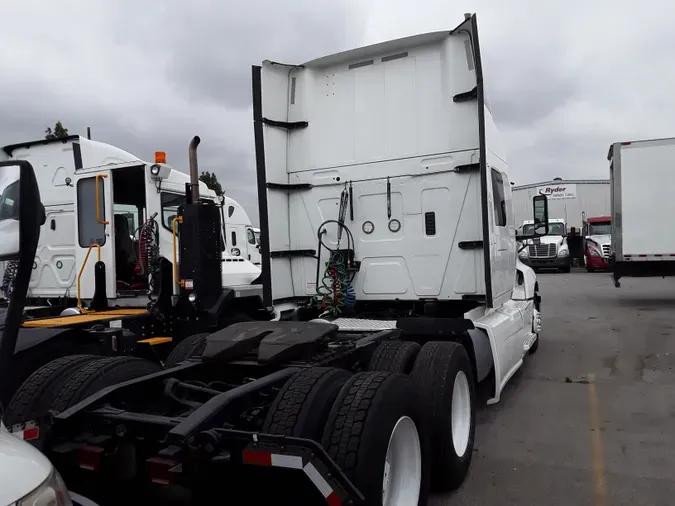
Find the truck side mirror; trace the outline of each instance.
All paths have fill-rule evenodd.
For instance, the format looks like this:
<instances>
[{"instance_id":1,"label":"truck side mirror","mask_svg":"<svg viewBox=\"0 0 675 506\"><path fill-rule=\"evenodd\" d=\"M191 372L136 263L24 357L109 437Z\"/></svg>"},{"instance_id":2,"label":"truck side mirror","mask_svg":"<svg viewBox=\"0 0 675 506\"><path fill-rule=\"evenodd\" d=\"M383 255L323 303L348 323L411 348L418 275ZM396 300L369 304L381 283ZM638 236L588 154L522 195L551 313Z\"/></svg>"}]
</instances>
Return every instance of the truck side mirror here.
<instances>
[{"instance_id":1,"label":"truck side mirror","mask_svg":"<svg viewBox=\"0 0 675 506\"><path fill-rule=\"evenodd\" d=\"M548 204L546 195L537 195L533 197L534 236L543 236L548 234L549 230L549 225Z\"/></svg>"},{"instance_id":2,"label":"truck side mirror","mask_svg":"<svg viewBox=\"0 0 675 506\"><path fill-rule=\"evenodd\" d=\"M0 260L13 260L18 262L14 283L5 317L5 323L0 342L0 375L7 375L14 352L25 304L25 297L27 292L40 233L40 226L45 222L45 211L40 199L39 189L33 168L29 162L22 160L0 162ZM7 377L0 376L0 400L5 397L5 389L10 382Z\"/></svg>"}]
</instances>

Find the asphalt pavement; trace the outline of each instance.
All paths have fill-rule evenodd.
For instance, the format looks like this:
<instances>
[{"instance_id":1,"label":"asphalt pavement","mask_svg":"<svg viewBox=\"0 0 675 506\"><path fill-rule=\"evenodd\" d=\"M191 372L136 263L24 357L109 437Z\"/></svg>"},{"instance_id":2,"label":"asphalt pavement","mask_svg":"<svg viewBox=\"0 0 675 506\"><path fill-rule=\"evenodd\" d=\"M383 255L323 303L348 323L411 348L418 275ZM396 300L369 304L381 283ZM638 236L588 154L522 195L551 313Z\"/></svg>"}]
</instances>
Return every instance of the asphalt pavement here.
<instances>
[{"instance_id":1,"label":"asphalt pavement","mask_svg":"<svg viewBox=\"0 0 675 506\"><path fill-rule=\"evenodd\" d=\"M622 279L622 288L614 288L608 273L588 273L584 270L575 270L569 274L538 274L542 295L543 331L538 352L527 358L524 365L509 383L498 405L481 407L477 415L476 445L471 470L466 481L457 492L432 497L430 505L477 506L586 506L669 506L675 504L675 278Z\"/></svg>"}]
</instances>

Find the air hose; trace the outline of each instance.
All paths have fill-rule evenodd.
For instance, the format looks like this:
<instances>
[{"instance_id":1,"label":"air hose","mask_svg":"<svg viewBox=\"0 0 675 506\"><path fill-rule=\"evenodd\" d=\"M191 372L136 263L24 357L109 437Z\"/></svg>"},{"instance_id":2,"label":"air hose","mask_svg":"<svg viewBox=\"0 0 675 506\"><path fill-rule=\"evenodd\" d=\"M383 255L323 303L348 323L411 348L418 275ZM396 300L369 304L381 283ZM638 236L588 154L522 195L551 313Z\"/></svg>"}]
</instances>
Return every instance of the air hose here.
<instances>
[{"instance_id":1,"label":"air hose","mask_svg":"<svg viewBox=\"0 0 675 506\"><path fill-rule=\"evenodd\" d=\"M354 306L356 302L355 292L350 279L344 260L343 254L338 251L332 251L321 282L317 287L317 294L314 298L314 302L320 305L322 310L329 313L332 316L337 316L342 312L344 308L350 308Z\"/></svg>"},{"instance_id":2,"label":"air hose","mask_svg":"<svg viewBox=\"0 0 675 506\"><path fill-rule=\"evenodd\" d=\"M353 277L347 264L350 260L349 257L355 244L352 233L344 222L347 209L350 199L350 191L346 185L341 195L338 216L338 220L326 220L319 228L317 233L319 245L318 259L321 259L321 251L323 247L330 252L329 259L326 263L323 277L319 281L319 266L317 265L316 291L317 295L312 298L313 303L321 307L322 311L334 316L339 315L344 309L353 307L356 303L356 295L352 283ZM323 236L326 232L325 228L328 223L334 223L338 226L337 235L337 245L334 250L324 243ZM346 251L340 249L343 232L346 232L347 244Z\"/></svg>"},{"instance_id":3,"label":"air hose","mask_svg":"<svg viewBox=\"0 0 675 506\"><path fill-rule=\"evenodd\" d=\"M157 306L157 301L154 295L159 292L160 274L159 228L156 219L157 213L155 213L139 228L139 257L136 272L138 275L147 279L149 301L147 308L159 321L163 321L164 317Z\"/></svg>"}]
</instances>

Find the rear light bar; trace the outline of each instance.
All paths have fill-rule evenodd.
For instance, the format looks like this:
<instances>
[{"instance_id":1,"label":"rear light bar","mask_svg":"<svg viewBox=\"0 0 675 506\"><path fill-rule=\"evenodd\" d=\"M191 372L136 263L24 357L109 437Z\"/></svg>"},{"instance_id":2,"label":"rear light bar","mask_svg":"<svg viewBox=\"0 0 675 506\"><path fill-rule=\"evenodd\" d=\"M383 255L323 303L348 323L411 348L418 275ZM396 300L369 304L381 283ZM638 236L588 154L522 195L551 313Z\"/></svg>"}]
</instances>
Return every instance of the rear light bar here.
<instances>
[{"instance_id":1,"label":"rear light bar","mask_svg":"<svg viewBox=\"0 0 675 506\"><path fill-rule=\"evenodd\" d=\"M651 257L656 258L661 258L666 257L675 258L675 253L665 253L661 254L629 254L623 255L624 259L626 260L630 260L634 258L647 258Z\"/></svg>"}]
</instances>

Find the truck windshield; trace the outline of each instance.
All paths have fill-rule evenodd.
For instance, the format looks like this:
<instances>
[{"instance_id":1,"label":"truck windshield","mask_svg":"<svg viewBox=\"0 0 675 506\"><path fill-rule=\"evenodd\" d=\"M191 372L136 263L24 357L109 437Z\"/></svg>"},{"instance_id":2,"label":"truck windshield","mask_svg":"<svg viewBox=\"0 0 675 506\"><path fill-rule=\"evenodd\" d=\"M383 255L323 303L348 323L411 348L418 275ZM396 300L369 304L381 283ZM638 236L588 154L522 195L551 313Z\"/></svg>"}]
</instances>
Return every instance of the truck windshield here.
<instances>
[{"instance_id":1,"label":"truck windshield","mask_svg":"<svg viewBox=\"0 0 675 506\"><path fill-rule=\"evenodd\" d=\"M611 235L611 222L604 222L602 223L589 223L589 235Z\"/></svg>"},{"instance_id":2,"label":"truck windshield","mask_svg":"<svg viewBox=\"0 0 675 506\"><path fill-rule=\"evenodd\" d=\"M564 223L549 223L549 231L547 235L556 235L565 236L565 227ZM523 235L534 235L534 224L527 224L523 226Z\"/></svg>"}]
</instances>

